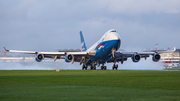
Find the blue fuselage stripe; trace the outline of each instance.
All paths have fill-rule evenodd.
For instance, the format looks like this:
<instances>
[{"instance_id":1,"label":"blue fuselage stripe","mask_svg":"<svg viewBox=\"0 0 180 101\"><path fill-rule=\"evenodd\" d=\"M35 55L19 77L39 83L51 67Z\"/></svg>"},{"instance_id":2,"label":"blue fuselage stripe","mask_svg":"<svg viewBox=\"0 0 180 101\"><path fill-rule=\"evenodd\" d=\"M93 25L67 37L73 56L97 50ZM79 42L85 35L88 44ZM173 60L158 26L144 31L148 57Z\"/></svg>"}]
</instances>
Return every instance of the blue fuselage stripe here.
<instances>
[{"instance_id":1,"label":"blue fuselage stripe","mask_svg":"<svg viewBox=\"0 0 180 101\"><path fill-rule=\"evenodd\" d=\"M110 40L108 41L104 41L98 44L96 48L95 47L96 55L94 57L89 60L88 64L90 64L94 61L100 60L105 62L109 59L106 59L111 57L107 57L112 53L112 49L114 49L118 50L120 48L121 40Z\"/></svg>"}]
</instances>

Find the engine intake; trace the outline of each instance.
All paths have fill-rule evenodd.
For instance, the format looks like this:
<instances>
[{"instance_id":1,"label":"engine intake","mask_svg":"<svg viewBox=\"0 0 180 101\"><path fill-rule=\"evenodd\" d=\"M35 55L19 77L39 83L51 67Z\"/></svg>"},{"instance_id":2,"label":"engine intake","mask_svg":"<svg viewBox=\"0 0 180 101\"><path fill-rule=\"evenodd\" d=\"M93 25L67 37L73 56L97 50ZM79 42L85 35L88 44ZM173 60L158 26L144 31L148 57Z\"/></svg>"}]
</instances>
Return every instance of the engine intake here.
<instances>
[{"instance_id":1,"label":"engine intake","mask_svg":"<svg viewBox=\"0 0 180 101\"><path fill-rule=\"evenodd\" d=\"M154 62L158 62L160 60L161 56L158 54L154 54L152 58L152 59Z\"/></svg>"},{"instance_id":2,"label":"engine intake","mask_svg":"<svg viewBox=\"0 0 180 101\"><path fill-rule=\"evenodd\" d=\"M142 57L138 54L136 54L132 57L132 61L135 62L139 62L141 58Z\"/></svg>"},{"instance_id":3,"label":"engine intake","mask_svg":"<svg viewBox=\"0 0 180 101\"><path fill-rule=\"evenodd\" d=\"M40 62L44 59L44 55L42 54L38 54L36 58L37 63L38 62Z\"/></svg>"},{"instance_id":4,"label":"engine intake","mask_svg":"<svg viewBox=\"0 0 180 101\"><path fill-rule=\"evenodd\" d=\"M70 54L68 54L65 58L66 63L67 62L71 62L72 61L73 63L74 59L74 56Z\"/></svg>"}]
</instances>

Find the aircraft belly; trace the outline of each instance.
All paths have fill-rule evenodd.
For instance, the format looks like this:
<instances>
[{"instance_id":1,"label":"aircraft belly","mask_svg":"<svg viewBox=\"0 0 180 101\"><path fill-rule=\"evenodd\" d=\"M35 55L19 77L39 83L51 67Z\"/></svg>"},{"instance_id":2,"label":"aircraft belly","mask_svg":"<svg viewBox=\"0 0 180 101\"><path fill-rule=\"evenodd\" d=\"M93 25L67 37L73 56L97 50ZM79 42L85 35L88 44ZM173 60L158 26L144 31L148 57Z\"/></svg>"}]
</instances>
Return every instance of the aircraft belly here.
<instances>
[{"instance_id":1,"label":"aircraft belly","mask_svg":"<svg viewBox=\"0 0 180 101\"><path fill-rule=\"evenodd\" d=\"M118 50L120 46L120 40L112 40L108 41L105 41L100 43L100 46L102 43L103 47L99 48L98 46L95 50L96 50L96 55L90 59L89 63L90 61L90 63L94 61L100 60L105 62L109 59L106 59L110 57L108 56L112 53L112 49L114 49Z\"/></svg>"}]
</instances>

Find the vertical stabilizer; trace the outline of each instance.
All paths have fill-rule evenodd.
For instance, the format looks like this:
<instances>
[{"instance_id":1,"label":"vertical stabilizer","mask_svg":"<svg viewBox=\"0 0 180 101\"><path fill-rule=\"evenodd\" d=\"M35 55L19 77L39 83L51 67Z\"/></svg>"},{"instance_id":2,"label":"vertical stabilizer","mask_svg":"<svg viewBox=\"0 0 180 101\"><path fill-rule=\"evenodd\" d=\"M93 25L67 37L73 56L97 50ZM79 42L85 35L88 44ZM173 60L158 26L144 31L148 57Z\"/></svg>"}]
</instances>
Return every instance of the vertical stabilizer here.
<instances>
[{"instance_id":1,"label":"vertical stabilizer","mask_svg":"<svg viewBox=\"0 0 180 101\"><path fill-rule=\"evenodd\" d=\"M87 49L84 39L82 32L81 30L80 32L81 44L81 51L86 51Z\"/></svg>"}]
</instances>

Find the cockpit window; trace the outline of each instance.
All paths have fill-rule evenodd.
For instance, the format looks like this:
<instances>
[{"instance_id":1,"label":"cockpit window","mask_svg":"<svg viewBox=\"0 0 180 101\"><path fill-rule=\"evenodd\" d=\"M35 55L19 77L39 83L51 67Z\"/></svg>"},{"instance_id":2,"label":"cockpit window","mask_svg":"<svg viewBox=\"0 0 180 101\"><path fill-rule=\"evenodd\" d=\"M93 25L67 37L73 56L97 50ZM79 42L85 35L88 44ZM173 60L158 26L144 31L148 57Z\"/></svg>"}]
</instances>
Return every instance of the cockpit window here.
<instances>
[{"instance_id":1,"label":"cockpit window","mask_svg":"<svg viewBox=\"0 0 180 101\"><path fill-rule=\"evenodd\" d=\"M112 30L111 32L116 32L116 30Z\"/></svg>"}]
</instances>

